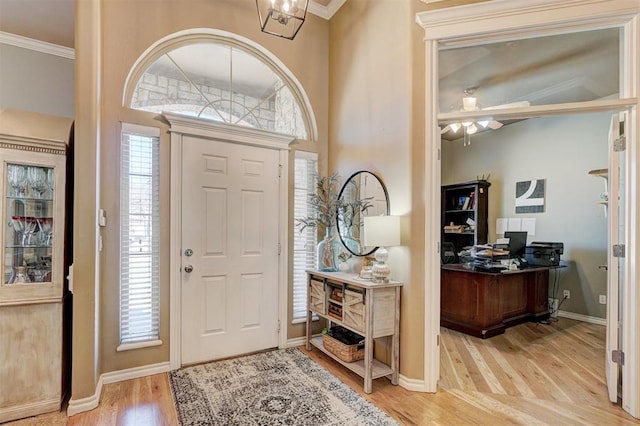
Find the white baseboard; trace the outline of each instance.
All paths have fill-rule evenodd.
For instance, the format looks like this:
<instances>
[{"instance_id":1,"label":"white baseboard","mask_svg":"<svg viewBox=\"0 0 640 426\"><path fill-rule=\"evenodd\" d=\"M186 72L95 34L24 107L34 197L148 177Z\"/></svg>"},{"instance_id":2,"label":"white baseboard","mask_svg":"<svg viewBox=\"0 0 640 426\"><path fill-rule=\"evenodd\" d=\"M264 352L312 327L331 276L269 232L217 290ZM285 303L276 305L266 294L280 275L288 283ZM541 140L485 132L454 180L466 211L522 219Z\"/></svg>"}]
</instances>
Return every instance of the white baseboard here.
<instances>
[{"instance_id":1,"label":"white baseboard","mask_svg":"<svg viewBox=\"0 0 640 426\"><path fill-rule=\"evenodd\" d=\"M169 361L160 363L116 371L102 374L103 384L115 383L127 380L158 374L167 372L171 370Z\"/></svg>"},{"instance_id":2,"label":"white baseboard","mask_svg":"<svg viewBox=\"0 0 640 426\"><path fill-rule=\"evenodd\" d=\"M420 379L412 379L402 375L399 375L399 385L404 388L410 391L424 392L425 386L424 380Z\"/></svg>"},{"instance_id":3,"label":"white baseboard","mask_svg":"<svg viewBox=\"0 0 640 426\"><path fill-rule=\"evenodd\" d=\"M71 398L68 403L67 414L69 417L82 412L89 411L97 407L99 404L103 385L147 376L167 372L171 370L169 361L155 364L138 367L101 374L97 384L95 393L88 397L77 399Z\"/></svg>"},{"instance_id":4,"label":"white baseboard","mask_svg":"<svg viewBox=\"0 0 640 426\"><path fill-rule=\"evenodd\" d=\"M79 413L89 411L97 407L99 403L103 385L103 379L100 375L94 394L90 396L83 398L77 399L73 399L73 395L69 400L67 410L67 416L70 417Z\"/></svg>"},{"instance_id":5,"label":"white baseboard","mask_svg":"<svg viewBox=\"0 0 640 426\"><path fill-rule=\"evenodd\" d=\"M557 316L566 318L585 322L599 325L606 326L606 319L594 317L575 313L559 310Z\"/></svg>"},{"instance_id":6,"label":"white baseboard","mask_svg":"<svg viewBox=\"0 0 640 426\"><path fill-rule=\"evenodd\" d=\"M288 339L286 343L286 348L288 348L302 346L306 344L306 337L303 336L298 338Z\"/></svg>"}]
</instances>

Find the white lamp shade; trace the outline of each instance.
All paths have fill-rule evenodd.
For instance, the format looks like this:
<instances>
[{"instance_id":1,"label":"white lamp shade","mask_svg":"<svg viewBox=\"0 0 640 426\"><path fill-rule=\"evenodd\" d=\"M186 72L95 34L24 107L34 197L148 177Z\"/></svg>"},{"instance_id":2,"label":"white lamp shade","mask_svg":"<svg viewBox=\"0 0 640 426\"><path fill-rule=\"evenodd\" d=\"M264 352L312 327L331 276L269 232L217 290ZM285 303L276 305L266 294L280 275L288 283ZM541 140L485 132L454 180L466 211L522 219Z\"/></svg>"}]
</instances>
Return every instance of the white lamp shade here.
<instances>
[{"instance_id":1,"label":"white lamp shade","mask_svg":"<svg viewBox=\"0 0 640 426\"><path fill-rule=\"evenodd\" d=\"M364 245L370 247L387 247L400 245L400 216L366 216L364 219Z\"/></svg>"}]
</instances>

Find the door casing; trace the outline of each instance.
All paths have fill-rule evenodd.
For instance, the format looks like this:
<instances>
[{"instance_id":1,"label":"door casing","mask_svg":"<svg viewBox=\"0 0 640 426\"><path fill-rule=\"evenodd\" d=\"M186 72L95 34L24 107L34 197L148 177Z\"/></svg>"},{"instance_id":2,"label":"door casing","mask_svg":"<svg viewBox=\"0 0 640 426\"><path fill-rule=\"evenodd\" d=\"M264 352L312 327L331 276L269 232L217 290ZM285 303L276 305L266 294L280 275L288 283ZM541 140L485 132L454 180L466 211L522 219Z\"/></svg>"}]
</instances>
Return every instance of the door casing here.
<instances>
[{"instance_id":1,"label":"door casing","mask_svg":"<svg viewBox=\"0 0 640 426\"><path fill-rule=\"evenodd\" d=\"M285 347L287 342L286 327L281 326L286 324L287 312L287 290L288 216L288 167L289 145L295 140L294 136L284 135L257 129L229 125L175 114L163 113L165 119L170 123L171 143L170 228L170 369L178 369L182 366L181 351L181 295L180 290L182 261L181 250L181 216L182 202L181 197L182 153L183 136L192 136L279 150L280 177L279 200L280 209L278 219L280 252L278 270L278 301L278 318L281 325L278 339L280 348Z\"/></svg>"}]
</instances>

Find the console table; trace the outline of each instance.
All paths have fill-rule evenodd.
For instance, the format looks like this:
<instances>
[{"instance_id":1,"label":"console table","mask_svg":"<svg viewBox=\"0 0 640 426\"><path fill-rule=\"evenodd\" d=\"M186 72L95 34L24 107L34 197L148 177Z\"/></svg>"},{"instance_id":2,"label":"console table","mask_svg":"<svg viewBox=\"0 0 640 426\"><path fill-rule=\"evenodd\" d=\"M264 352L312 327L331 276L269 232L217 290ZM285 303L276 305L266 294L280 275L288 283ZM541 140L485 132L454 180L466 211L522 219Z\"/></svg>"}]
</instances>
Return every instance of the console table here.
<instances>
[{"instance_id":1,"label":"console table","mask_svg":"<svg viewBox=\"0 0 640 426\"><path fill-rule=\"evenodd\" d=\"M336 272L325 272L308 270L308 300L306 338L306 347L308 351L314 346L342 365L364 378L364 392L372 393L372 379L388 376L392 384L397 385L399 373L399 339L400 293L402 283L394 281L383 283L377 283L357 279L355 275ZM311 327L312 318L314 314L327 320L331 323L342 326L363 336L365 340L365 349L364 360L349 362L343 361L324 348L321 336L313 337ZM390 364L386 364L374 359L374 339L391 335L392 345ZM331 297L337 293L342 297Z\"/></svg>"},{"instance_id":2,"label":"console table","mask_svg":"<svg viewBox=\"0 0 640 426\"><path fill-rule=\"evenodd\" d=\"M441 265L441 325L445 327L478 337L485 338L504 333L505 328L528 321L539 321L549 318L548 301L549 267L532 267L514 271L497 272L499 273L477 271L465 268L462 264Z\"/></svg>"}]
</instances>

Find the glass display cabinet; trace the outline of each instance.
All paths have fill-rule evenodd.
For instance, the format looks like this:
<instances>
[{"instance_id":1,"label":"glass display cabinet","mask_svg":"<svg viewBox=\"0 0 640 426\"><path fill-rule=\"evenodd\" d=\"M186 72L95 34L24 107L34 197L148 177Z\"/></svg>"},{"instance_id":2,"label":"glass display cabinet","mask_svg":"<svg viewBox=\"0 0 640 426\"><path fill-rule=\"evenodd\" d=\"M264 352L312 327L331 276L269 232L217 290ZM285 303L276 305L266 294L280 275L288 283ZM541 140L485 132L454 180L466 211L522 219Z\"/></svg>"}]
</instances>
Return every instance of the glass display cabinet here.
<instances>
[{"instance_id":1,"label":"glass display cabinet","mask_svg":"<svg viewBox=\"0 0 640 426\"><path fill-rule=\"evenodd\" d=\"M0 109L0 198L2 202L0 212L0 272L0 423L60 409L66 385L65 367L68 336L65 332L64 319L68 291L65 282L65 221L67 145L72 120L33 114Z\"/></svg>"},{"instance_id":2,"label":"glass display cabinet","mask_svg":"<svg viewBox=\"0 0 640 426\"><path fill-rule=\"evenodd\" d=\"M31 152L27 155L19 150L0 151L0 156L3 160L0 167L3 177L3 195L2 222L4 226L3 247L3 279L0 295L0 301L6 302L10 301L17 302L35 299L39 300L62 297L63 284L63 239L58 237L64 235L64 215L65 157L47 152Z\"/></svg>"}]
</instances>

